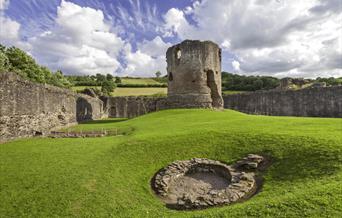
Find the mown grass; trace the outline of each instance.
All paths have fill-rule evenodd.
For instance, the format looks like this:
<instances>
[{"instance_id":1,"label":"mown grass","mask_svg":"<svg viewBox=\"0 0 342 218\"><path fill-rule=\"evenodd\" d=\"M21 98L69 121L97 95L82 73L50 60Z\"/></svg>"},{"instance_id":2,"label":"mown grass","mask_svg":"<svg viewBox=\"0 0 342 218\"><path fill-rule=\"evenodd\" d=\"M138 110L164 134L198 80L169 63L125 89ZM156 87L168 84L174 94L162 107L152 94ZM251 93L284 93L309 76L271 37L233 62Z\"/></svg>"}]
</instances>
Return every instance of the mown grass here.
<instances>
[{"instance_id":1,"label":"mown grass","mask_svg":"<svg viewBox=\"0 0 342 218\"><path fill-rule=\"evenodd\" d=\"M226 95L230 95L234 94L243 93L247 91L241 91L229 90L225 90L221 92L223 93L221 94Z\"/></svg>"},{"instance_id":2,"label":"mown grass","mask_svg":"<svg viewBox=\"0 0 342 218\"><path fill-rule=\"evenodd\" d=\"M145 85L154 84L162 84L152 78L121 78L122 82L122 84L141 84Z\"/></svg>"},{"instance_id":3,"label":"mown grass","mask_svg":"<svg viewBox=\"0 0 342 218\"><path fill-rule=\"evenodd\" d=\"M141 96L160 95L166 95L167 91L167 88L152 87L144 88L124 88L118 87L110 94L113 96Z\"/></svg>"},{"instance_id":4,"label":"mown grass","mask_svg":"<svg viewBox=\"0 0 342 218\"><path fill-rule=\"evenodd\" d=\"M87 88L96 88L101 89L101 86L74 86L70 88L74 91L82 91Z\"/></svg>"},{"instance_id":5,"label":"mown grass","mask_svg":"<svg viewBox=\"0 0 342 218\"><path fill-rule=\"evenodd\" d=\"M97 138L59 139L36 138L19 140L0 145L0 217L53 217L60 216L83 217L340 217L342 212L342 119L277 117L247 115L233 111L191 110L167 110L120 122L113 120L97 121L72 127L71 130L97 130L103 128L133 129L134 131L124 136ZM273 163L264 176L265 180L261 192L246 202L198 211L176 211L167 209L151 191L149 181L156 171L173 161L199 157L215 159L231 163L249 153L262 153L272 156Z\"/></svg>"},{"instance_id":6,"label":"mown grass","mask_svg":"<svg viewBox=\"0 0 342 218\"><path fill-rule=\"evenodd\" d=\"M132 87L117 87L111 94L111 96L145 96L158 95L162 96L166 95L167 91L167 88L161 87L148 87L144 88ZM77 91L81 91L88 87L93 88L97 88L101 89L101 87L95 86L75 86L71 88L73 89L71 90Z\"/></svg>"}]
</instances>

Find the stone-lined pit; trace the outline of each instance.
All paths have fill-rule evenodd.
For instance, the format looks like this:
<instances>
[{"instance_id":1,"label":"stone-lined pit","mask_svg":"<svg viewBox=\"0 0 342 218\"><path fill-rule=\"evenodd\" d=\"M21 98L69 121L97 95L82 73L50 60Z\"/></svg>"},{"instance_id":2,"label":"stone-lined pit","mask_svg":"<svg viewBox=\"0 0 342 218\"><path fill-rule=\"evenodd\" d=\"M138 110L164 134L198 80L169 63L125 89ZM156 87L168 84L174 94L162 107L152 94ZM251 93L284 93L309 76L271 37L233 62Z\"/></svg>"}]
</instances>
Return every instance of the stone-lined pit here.
<instances>
[{"instance_id":1,"label":"stone-lined pit","mask_svg":"<svg viewBox=\"0 0 342 218\"><path fill-rule=\"evenodd\" d=\"M246 199L250 197L256 192L258 184L256 180L256 176L255 172L260 164L264 159L262 156L251 154L231 166L218 161L201 158L196 158L189 160L174 162L159 171L152 179L151 184L154 191L169 208L176 209L201 209L213 206L228 204Z\"/></svg>"}]
</instances>

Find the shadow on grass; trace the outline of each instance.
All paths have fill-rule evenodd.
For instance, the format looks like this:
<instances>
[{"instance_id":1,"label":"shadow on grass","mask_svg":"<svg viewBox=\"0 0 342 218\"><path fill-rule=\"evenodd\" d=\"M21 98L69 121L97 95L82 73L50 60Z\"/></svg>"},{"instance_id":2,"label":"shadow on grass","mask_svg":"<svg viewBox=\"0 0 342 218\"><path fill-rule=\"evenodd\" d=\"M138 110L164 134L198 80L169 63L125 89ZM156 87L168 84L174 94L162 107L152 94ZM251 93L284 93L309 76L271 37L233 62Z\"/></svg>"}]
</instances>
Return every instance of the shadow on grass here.
<instances>
[{"instance_id":1,"label":"shadow on grass","mask_svg":"<svg viewBox=\"0 0 342 218\"><path fill-rule=\"evenodd\" d=\"M80 124L104 124L113 123L122 122L128 120L128 118L113 118L111 119L98 120L94 120L88 121L80 122Z\"/></svg>"},{"instance_id":2,"label":"shadow on grass","mask_svg":"<svg viewBox=\"0 0 342 218\"><path fill-rule=\"evenodd\" d=\"M227 156L233 157L229 161L237 160L243 156L245 156L249 153L252 153L269 156L272 163L267 173L273 180L286 181L293 181L305 179L319 179L337 174L342 168L342 150L336 141L297 136L262 135L235 134L226 139L227 145L218 145L214 155L224 160Z\"/></svg>"},{"instance_id":3,"label":"shadow on grass","mask_svg":"<svg viewBox=\"0 0 342 218\"><path fill-rule=\"evenodd\" d=\"M337 172L341 170L341 163L342 161L341 150L337 149L331 149L322 146L315 147L306 147L294 149L292 148L287 149L284 154L281 158L276 158L274 162L274 168L269 172L272 178L276 180L291 181L308 178L312 179L313 178L317 179L336 174Z\"/></svg>"}]
</instances>

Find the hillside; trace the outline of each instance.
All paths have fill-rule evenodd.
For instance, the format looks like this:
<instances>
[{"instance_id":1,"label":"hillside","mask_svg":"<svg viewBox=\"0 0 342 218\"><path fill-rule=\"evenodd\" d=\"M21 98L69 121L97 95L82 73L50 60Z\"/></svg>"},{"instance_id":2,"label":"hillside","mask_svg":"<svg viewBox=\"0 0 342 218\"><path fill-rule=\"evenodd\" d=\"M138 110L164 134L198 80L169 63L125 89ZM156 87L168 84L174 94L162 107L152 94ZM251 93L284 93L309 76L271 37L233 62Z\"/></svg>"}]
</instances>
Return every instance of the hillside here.
<instances>
[{"instance_id":1,"label":"hillside","mask_svg":"<svg viewBox=\"0 0 342 218\"><path fill-rule=\"evenodd\" d=\"M338 217L342 212L342 195L341 191L342 173L342 119L303 118L285 117L252 116L228 110L223 111L201 110L167 110L128 120L111 119L81 124L70 129L75 130L119 129L125 135L99 138L56 139L40 138L19 140L0 145L0 199L0 213L4 217L37 217L68 216L87 217L91 216L106 217L270 217ZM272 164L264 176L265 181L260 193L243 203L197 211L176 211L167 209L150 189L150 180L156 171L175 160L184 160L196 157L205 157L231 163L249 153L266 154L272 156Z\"/></svg>"}]
</instances>

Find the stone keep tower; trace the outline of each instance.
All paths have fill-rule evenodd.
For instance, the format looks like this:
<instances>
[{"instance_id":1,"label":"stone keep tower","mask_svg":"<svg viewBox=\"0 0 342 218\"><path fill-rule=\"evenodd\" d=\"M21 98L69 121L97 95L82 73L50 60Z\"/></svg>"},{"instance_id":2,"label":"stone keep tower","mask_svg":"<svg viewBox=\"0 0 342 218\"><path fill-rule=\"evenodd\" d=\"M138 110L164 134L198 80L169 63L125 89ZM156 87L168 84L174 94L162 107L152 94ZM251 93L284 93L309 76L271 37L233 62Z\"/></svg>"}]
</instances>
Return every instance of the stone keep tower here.
<instances>
[{"instance_id":1,"label":"stone keep tower","mask_svg":"<svg viewBox=\"0 0 342 218\"><path fill-rule=\"evenodd\" d=\"M218 45L210 41L186 40L181 43L173 46L168 49L166 54L167 60L168 86L168 103L169 107L179 107L192 108L196 107L211 108L223 108L223 101L221 93L221 50Z\"/></svg>"}]
</instances>

